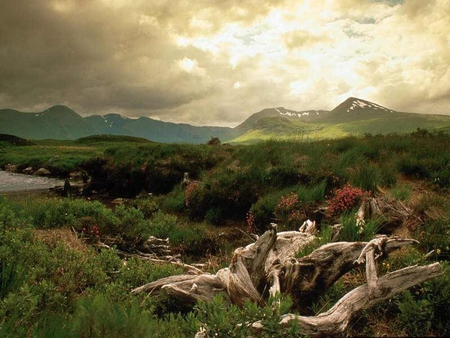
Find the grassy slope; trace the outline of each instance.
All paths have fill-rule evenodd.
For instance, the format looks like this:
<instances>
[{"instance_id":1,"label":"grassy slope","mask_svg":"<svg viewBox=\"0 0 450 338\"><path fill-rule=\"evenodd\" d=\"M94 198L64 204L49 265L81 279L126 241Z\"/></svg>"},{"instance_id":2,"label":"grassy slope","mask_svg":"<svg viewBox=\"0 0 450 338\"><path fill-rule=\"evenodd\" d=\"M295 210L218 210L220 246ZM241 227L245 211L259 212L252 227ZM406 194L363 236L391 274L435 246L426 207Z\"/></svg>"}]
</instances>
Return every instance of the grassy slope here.
<instances>
[{"instance_id":1,"label":"grassy slope","mask_svg":"<svg viewBox=\"0 0 450 338\"><path fill-rule=\"evenodd\" d=\"M360 117L349 115L336 118L327 118L310 123L291 121L285 119L282 123L276 118L262 118L257 126L240 136L229 141L233 143L254 143L260 140L276 139L277 140L287 140L291 139L300 140L315 140L341 138L346 136L355 135L362 135L366 133L375 134L404 133L412 132L419 128L432 130L442 128L450 128L450 117L441 115L425 115L402 113L386 113Z\"/></svg>"}]
</instances>

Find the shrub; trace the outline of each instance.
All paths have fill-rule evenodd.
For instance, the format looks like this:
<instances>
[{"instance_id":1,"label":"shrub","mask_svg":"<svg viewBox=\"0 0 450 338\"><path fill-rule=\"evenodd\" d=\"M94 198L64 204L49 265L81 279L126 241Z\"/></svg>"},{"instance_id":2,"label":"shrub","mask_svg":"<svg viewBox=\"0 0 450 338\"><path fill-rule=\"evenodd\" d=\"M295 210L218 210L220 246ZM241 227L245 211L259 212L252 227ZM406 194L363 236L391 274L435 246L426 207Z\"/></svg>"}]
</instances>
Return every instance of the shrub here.
<instances>
[{"instance_id":1,"label":"shrub","mask_svg":"<svg viewBox=\"0 0 450 338\"><path fill-rule=\"evenodd\" d=\"M184 191L181 186L182 185L177 185L169 194L162 196L161 197L161 206L165 211L179 213L183 211L186 207L185 206L185 195Z\"/></svg>"},{"instance_id":2,"label":"shrub","mask_svg":"<svg viewBox=\"0 0 450 338\"><path fill-rule=\"evenodd\" d=\"M431 175L428 169L424 164L424 163L414 158L406 157L407 158L403 158L398 162L397 167L398 165L398 170L405 175L410 177L421 178L427 178Z\"/></svg>"},{"instance_id":3,"label":"shrub","mask_svg":"<svg viewBox=\"0 0 450 338\"><path fill-rule=\"evenodd\" d=\"M224 217L224 211L221 207L217 206L211 208L207 211L205 216L205 220L212 224L216 224L216 225L221 223Z\"/></svg>"},{"instance_id":4,"label":"shrub","mask_svg":"<svg viewBox=\"0 0 450 338\"><path fill-rule=\"evenodd\" d=\"M449 188L450 186L450 170L446 169L447 170L441 170L434 173L433 173L432 177L434 185L435 184L441 188Z\"/></svg>"},{"instance_id":5,"label":"shrub","mask_svg":"<svg viewBox=\"0 0 450 338\"><path fill-rule=\"evenodd\" d=\"M295 227L299 227L304 220L305 216L302 203L300 201L297 194L293 192L289 193L289 194L282 196L275 209L275 215L281 222L284 226Z\"/></svg>"},{"instance_id":6,"label":"shrub","mask_svg":"<svg viewBox=\"0 0 450 338\"><path fill-rule=\"evenodd\" d=\"M224 302L223 297L221 295L214 297L213 302L199 302L196 307L197 320L202 323L202 327L208 337L246 337L253 336L257 333L260 337L298 337L298 330L294 322L286 327L280 324L281 316L289 311L293 304L292 300L288 298L282 299L278 296L270 298L268 302L264 307L260 307L256 304L246 300L241 309L235 305L228 305ZM260 319L263 326L262 332L255 332L248 324L256 321Z\"/></svg>"},{"instance_id":7,"label":"shrub","mask_svg":"<svg viewBox=\"0 0 450 338\"><path fill-rule=\"evenodd\" d=\"M142 212L145 218L151 218L153 214L157 212L159 210L159 206L155 198L149 197L139 197L134 201L132 205L134 207Z\"/></svg>"},{"instance_id":8,"label":"shrub","mask_svg":"<svg viewBox=\"0 0 450 338\"><path fill-rule=\"evenodd\" d=\"M431 325L431 321L430 319L433 315L433 311L432 304L426 299L415 300L409 291L405 291L402 296L402 300L397 302L397 305L400 311L396 320L398 327L405 331L408 336L414 336L419 337L428 336Z\"/></svg>"},{"instance_id":9,"label":"shrub","mask_svg":"<svg viewBox=\"0 0 450 338\"><path fill-rule=\"evenodd\" d=\"M270 170L268 174L268 178L272 187L277 187L282 188L294 185L298 182L300 178L298 170L297 170L291 166L287 167L275 167ZM307 182L304 183L308 183L308 178L303 176L303 180Z\"/></svg>"},{"instance_id":10,"label":"shrub","mask_svg":"<svg viewBox=\"0 0 450 338\"><path fill-rule=\"evenodd\" d=\"M209 234L207 229L207 225L203 223L195 223L193 224L185 225L185 224L177 226L169 235L169 239L172 244L179 247L181 249L187 254L199 256L204 256L216 252L216 243L214 238Z\"/></svg>"},{"instance_id":11,"label":"shrub","mask_svg":"<svg viewBox=\"0 0 450 338\"><path fill-rule=\"evenodd\" d=\"M178 220L176 216L167 214L161 211L157 211L153 216L150 221L150 225L149 232L153 236L161 238L168 238L174 230L177 225Z\"/></svg>"},{"instance_id":12,"label":"shrub","mask_svg":"<svg viewBox=\"0 0 450 338\"><path fill-rule=\"evenodd\" d=\"M327 206L328 212L332 215L338 215L345 211L347 211L356 206L361 200L367 196L367 193L364 193L360 188L356 188L350 185L345 185L344 187L335 191L332 197L327 200Z\"/></svg>"},{"instance_id":13,"label":"shrub","mask_svg":"<svg viewBox=\"0 0 450 338\"><path fill-rule=\"evenodd\" d=\"M275 220L275 209L280 200L280 199L284 192L275 191L259 198L257 202L252 205L249 211L246 216L247 224L250 228L262 232L266 231L269 227L270 223Z\"/></svg>"},{"instance_id":14,"label":"shrub","mask_svg":"<svg viewBox=\"0 0 450 338\"><path fill-rule=\"evenodd\" d=\"M381 172L379 173L380 177L380 184L387 187L391 187L395 185L397 182L397 177L395 168L392 168L394 167L390 165L388 166L384 166L378 170Z\"/></svg>"},{"instance_id":15,"label":"shrub","mask_svg":"<svg viewBox=\"0 0 450 338\"><path fill-rule=\"evenodd\" d=\"M419 246L426 253L432 251L430 250L435 250L440 259L450 259L450 224L448 219L438 219L434 220L427 220L416 232L416 237L420 242Z\"/></svg>"},{"instance_id":16,"label":"shrub","mask_svg":"<svg viewBox=\"0 0 450 338\"><path fill-rule=\"evenodd\" d=\"M113 229L112 233L122 235L125 239L129 240L138 241L146 240L151 234L151 230L148 221L144 218L144 214L139 210L132 207L127 207L124 205L120 205L115 209L115 214L119 219L120 221L117 228Z\"/></svg>"},{"instance_id":17,"label":"shrub","mask_svg":"<svg viewBox=\"0 0 450 338\"><path fill-rule=\"evenodd\" d=\"M135 303L130 307L126 307L121 304L116 304L106 296L100 294L92 297L84 297L78 300L73 318L65 334L68 336L72 335L78 337L89 336L94 337L119 336L129 336L131 332L137 337L151 336L158 329L158 324L151 312L142 309Z\"/></svg>"}]
</instances>

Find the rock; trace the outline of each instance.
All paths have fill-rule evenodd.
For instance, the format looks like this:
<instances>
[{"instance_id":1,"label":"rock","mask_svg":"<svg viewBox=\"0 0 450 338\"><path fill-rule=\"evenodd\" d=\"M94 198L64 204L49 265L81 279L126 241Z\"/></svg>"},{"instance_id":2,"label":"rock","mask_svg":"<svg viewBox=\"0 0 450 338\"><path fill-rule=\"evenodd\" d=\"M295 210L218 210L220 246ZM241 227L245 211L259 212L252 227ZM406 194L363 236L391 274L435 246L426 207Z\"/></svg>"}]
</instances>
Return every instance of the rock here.
<instances>
[{"instance_id":1,"label":"rock","mask_svg":"<svg viewBox=\"0 0 450 338\"><path fill-rule=\"evenodd\" d=\"M11 164L7 164L5 167L5 170L9 172L17 172L17 170L18 166L16 165Z\"/></svg>"},{"instance_id":2,"label":"rock","mask_svg":"<svg viewBox=\"0 0 450 338\"><path fill-rule=\"evenodd\" d=\"M63 190L62 191L62 195L65 196L69 196L69 195L71 191L71 186L70 182L68 178L66 178L64 184Z\"/></svg>"},{"instance_id":3,"label":"rock","mask_svg":"<svg viewBox=\"0 0 450 338\"><path fill-rule=\"evenodd\" d=\"M126 203L128 200L129 202L129 199L121 198L117 198L115 199L110 203L115 204L116 204L120 205Z\"/></svg>"},{"instance_id":4,"label":"rock","mask_svg":"<svg viewBox=\"0 0 450 338\"><path fill-rule=\"evenodd\" d=\"M182 183L181 183L183 187L187 187L185 186L189 185L190 182L189 173L185 172L183 178Z\"/></svg>"},{"instance_id":5,"label":"rock","mask_svg":"<svg viewBox=\"0 0 450 338\"><path fill-rule=\"evenodd\" d=\"M28 167L26 168L21 172L24 174L33 174L33 169L32 167Z\"/></svg>"},{"instance_id":6,"label":"rock","mask_svg":"<svg viewBox=\"0 0 450 338\"><path fill-rule=\"evenodd\" d=\"M210 145L220 145L221 143L220 139L217 137L212 137L211 140L210 140L205 144Z\"/></svg>"},{"instance_id":7,"label":"rock","mask_svg":"<svg viewBox=\"0 0 450 338\"><path fill-rule=\"evenodd\" d=\"M71 180L73 181L87 183L89 177L86 172L82 171L78 171L76 172L71 172L69 175Z\"/></svg>"},{"instance_id":8,"label":"rock","mask_svg":"<svg viewBox=\"0 0 450 338\"><path fill-rule=\"evenodd\" d=\"M34 175L41 176L49 176L51 174L50 171L44 168L42 168L38 169L38 170L34 172Z\"/></svg>"}]
</instances>

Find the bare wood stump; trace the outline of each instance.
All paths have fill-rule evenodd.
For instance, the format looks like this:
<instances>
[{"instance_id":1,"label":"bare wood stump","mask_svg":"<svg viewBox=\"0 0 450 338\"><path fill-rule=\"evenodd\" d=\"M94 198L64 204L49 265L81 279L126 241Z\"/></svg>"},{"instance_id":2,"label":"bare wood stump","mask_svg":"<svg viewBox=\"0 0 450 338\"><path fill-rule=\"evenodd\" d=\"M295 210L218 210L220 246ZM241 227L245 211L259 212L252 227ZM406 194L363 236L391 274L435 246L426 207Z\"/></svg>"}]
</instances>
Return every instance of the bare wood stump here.
<instances>
[{"instance_id":1,"label":"bare wood stump","mask_svg":"<svg viewBox=\"0 0 450 338\"><path fill-rule=\"evenodd\" d=\"M279 293L291 296L301 308L305 300L315 298L331 286L344 274L357 267L366 266L367 283L356 288L344 296L328 311L315 316L302 316L290 314L282 316L280 324L287 325L293 321L298 322L301 334L314 335L334 335L344 332L353 316L359 311L391 297L410 287L441 275L442 269L439 263L422 266L409 267L395 271L378 278L375 260L386 257L388 253L418 241L410 239L403 239L395 237L379 236L369 242L340 242L323 245L305 257L297 258L296 254L303 248L316 240L315 225L311 223L308 227L302 227L302 231L277 232L276 225L267 231L253 243L243 248L236 249L229 267L219 270L216 274L202 273L195 271L189 274L167 277L134 289L131 293L146 292L157 292L164 290L187 304L194 304L196 300L210 301L217 295L221 294L226 302L243 306L245 299L249 299L261 305L265 304L269 296ZM249 323L256 330L262 328L262 322Z\"/></svg>"}]
</instances>

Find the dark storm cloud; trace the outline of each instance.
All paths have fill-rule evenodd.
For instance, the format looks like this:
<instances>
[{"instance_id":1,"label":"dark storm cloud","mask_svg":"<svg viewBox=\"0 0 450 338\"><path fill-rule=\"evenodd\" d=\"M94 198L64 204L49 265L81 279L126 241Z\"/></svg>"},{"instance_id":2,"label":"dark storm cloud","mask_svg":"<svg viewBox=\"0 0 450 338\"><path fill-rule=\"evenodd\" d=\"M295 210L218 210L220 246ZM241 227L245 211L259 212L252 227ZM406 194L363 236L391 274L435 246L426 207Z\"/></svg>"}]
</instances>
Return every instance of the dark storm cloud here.
<instances>
[{"instance_id":1,"label":"dark storm cloud","mask_svg":"<svg viewBox=\"0 0 450 338\"><path fill-rule=\"evenodd\" d=\"M1 44L0 63L0 92L5 103L20 108L46 104L50 105L63 102L83 107L85 111L97 110L101 112L113 108L122 109L157 109L173 107L207 94L207 90L198 90L197 78L173 68L172 63L178 59L177 48L170 41L165 30L157 27L142 24L140 12L126 8L107 8L99 2L81 1L70 3L59 11L48 2L34 1L1 2L0 13L7 13L4 20L0 20L0 40Z\"/></svg>"},{"instance_id":2,"label":"dark storm cloud","mask_svg":"<svg viewBox=\"0 0 450 338\"><path fill-rule=\"evenodd\" d=\"M447 113L450 78L448 38L448 0L434 0L426 3L420 0L399 1L345 0L331 2L327 0L304 1L286 0L222 0L1 0L0 6L0 107L29 111L38 111L56 104L66 104L82 114L99 114L115 112L130 116L152 116L171 121L198 124L238 124L251 114L266 107L280 106L297 110L331 108L349 96L378 99L391 108L422 112Z\"/></svg>"}]
</instances>

